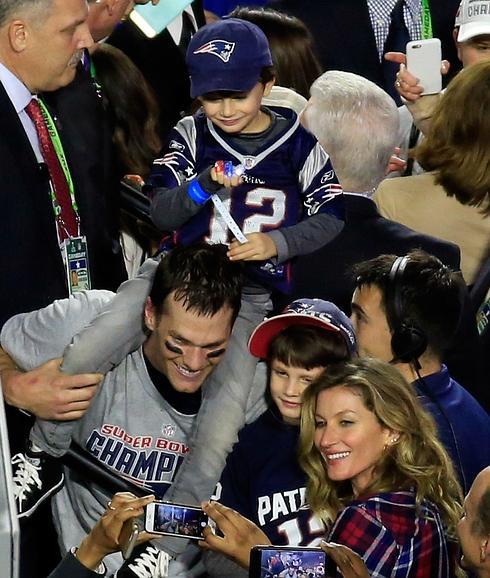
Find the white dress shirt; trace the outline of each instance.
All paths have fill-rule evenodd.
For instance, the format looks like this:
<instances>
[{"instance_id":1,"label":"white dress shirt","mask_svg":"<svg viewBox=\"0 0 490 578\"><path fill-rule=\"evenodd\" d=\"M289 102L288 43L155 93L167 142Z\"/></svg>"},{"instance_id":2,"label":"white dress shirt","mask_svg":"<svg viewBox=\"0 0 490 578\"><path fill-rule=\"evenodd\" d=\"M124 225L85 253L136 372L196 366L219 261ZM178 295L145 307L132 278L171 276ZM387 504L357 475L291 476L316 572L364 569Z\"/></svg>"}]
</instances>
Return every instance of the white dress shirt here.
<instances>
[{"instance_id":1,"label":"white dress shirt","mask_svg":"<svg viewBox=\"0 0 490 578\"><path fill-rule=\"evenodd\" d=\"M34 96L22 82L19 78L15 75L0 62L0 80L17 113L37 159L39 163L44 162L40 147L36 130L34 124L28 115L25 109Z\"/></svg>"}]
</instances>

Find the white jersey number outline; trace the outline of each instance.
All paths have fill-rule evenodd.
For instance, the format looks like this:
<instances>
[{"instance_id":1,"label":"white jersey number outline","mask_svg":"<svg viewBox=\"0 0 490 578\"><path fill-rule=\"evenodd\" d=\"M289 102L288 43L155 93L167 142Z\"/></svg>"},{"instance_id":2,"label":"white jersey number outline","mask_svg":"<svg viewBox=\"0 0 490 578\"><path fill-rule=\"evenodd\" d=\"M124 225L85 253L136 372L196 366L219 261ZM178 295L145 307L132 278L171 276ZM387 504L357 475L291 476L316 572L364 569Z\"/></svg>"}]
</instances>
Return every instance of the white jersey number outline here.
<instances>
[{"instance_id":1,"label":"white jersey number outline","mask_svg":"<svg viewBox=\"0 0 490 578\"><path fill-rule=\"evenodd\" d=\"M312 514L309 518L307 523L308 533L313 539L306 544L302 544L306 538L300 528L298 519L296 518L291 519L284 522L277 527L278 532L284 535L288 545L293 546L297 546L301 545L306 546L317 546L325 534L325 527L321 521L316 516Z\"/></svg>"},{"instance_id":2,"label":"white jersey number outline","mask_svg":"<svg viewBox=\"0 0 490 578\"><path fill-rule=\"evenodd\" d=\"M242 230L245 235L256 232L261 232L266 226L269 230L278 228L285 218L286 206L285 200L286 198L284 191L277 189L271 189L259 187L248 191L245 200L245 205L252 208L254 207L259 208L263 207L266 201L271 201L272 214L266 215L256 212L244 219ZM228 228L224 219L216 210L214 210L209 229L210 233L205 241L211 244L228 242ZM221 201L230 213L231 198Z\"/></svg>"}]
</instances>

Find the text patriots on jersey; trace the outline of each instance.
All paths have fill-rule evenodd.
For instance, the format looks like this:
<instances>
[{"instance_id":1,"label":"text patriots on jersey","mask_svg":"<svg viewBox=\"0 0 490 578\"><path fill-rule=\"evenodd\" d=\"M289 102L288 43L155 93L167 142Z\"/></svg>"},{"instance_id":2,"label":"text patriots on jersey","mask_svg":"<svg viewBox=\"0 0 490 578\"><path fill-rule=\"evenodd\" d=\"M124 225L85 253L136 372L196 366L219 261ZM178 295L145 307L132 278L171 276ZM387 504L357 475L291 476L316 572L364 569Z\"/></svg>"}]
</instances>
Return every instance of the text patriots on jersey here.
<instances>
[{"instance_id":1,"label":"text patriots on jersey","mask_svg":"<svg viewBox=\"0 0 490 578\"><path fill-rule=\"evenodd\" d=\"M297 489L271 494L259 497L257 501L257 512L260 525L264 525L268 522L276 520L280 517L298 511L306 502L305 496L306 490L305 486Z\"/></svg>"}]
</instances>

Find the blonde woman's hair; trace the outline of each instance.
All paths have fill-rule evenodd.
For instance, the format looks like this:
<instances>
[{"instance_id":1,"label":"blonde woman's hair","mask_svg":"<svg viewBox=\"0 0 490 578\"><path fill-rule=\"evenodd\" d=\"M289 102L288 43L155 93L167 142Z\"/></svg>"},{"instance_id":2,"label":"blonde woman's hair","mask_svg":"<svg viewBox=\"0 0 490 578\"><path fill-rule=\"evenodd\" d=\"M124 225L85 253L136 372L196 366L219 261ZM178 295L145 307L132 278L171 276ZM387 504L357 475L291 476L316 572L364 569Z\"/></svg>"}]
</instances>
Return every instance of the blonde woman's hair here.
<instances>
[{"instance_id":1,"label":"blonde woman's hair","mask_svg":"<svg viewBox=\"0 0 490 578\"><path fill-rule=\"evenodd\" d=\"M327 477L322 456L314 444L316 403L318 395L323 391L339 386L351 389L360 396L366 408L373 413L382 427L401 433L398 442L386 448L375 470L373 481L364 493L370 494L403 490L415 487L417 504L426 499L437 505L450 536L454 535L456 525L460 518L462 495L459 483L449 457L438 439L436 428L431 416L424 410L417 398L414 389L394 367L384 362L369 357L331 366L304 393L301 421L300 462L308 477L307 496L309 504L313 511L329 525L335 518L338 512L352 501L354 497L350 480L339 482L331 480Z\"/></svg>"}]
</instances>

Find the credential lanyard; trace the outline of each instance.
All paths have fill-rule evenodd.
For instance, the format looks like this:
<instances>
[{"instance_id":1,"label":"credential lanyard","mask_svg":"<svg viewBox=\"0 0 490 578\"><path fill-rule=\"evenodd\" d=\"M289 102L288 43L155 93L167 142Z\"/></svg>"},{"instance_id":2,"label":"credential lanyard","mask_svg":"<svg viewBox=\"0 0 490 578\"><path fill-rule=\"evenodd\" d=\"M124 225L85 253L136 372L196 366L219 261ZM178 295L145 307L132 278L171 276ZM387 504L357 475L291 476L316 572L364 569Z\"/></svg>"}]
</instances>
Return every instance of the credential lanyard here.
<instances>
[{"instance_id":1,"label":"credential lanyard","mask_svg":"<svg viewBox=\"0 0 490 578\"><path fill-rule=\"evenodd\" d=\"M429 0L421 0L421 4L422 14L421 12L422 20L422 39L426 39L433 38L432 21L431 15L430 11Z\"/></svg>"},{"instance_id":2,"label":"credential lanyard","mask_svg":"<svg viewBox=\"0 0 490 578\"><path fill-rule=\"evenodd\" d=\"M97 79L97 77L95 65L92 58L88 55L90 66L89 67L89 71L91 79L97 95L100 98L102 98L102 88L100 84Z\"/></svg>"},{"instance_id":3,"label":"credential lanyard","mask_svg":"<svg viewBox=\"0 0 490 578\"><path fill-rule=\"evenodd\" d=\"M71 203L77 219L79 225L79 213L74 192L74 185L59 134L53 119L49 111L41 99L38 99L40 106L55 152L68 184L70 195ZM53 187L51 187L50 192L52 202L55 216L58 220L61 214L61 208L56 197Z\"/></svg>"}]
</instances>

